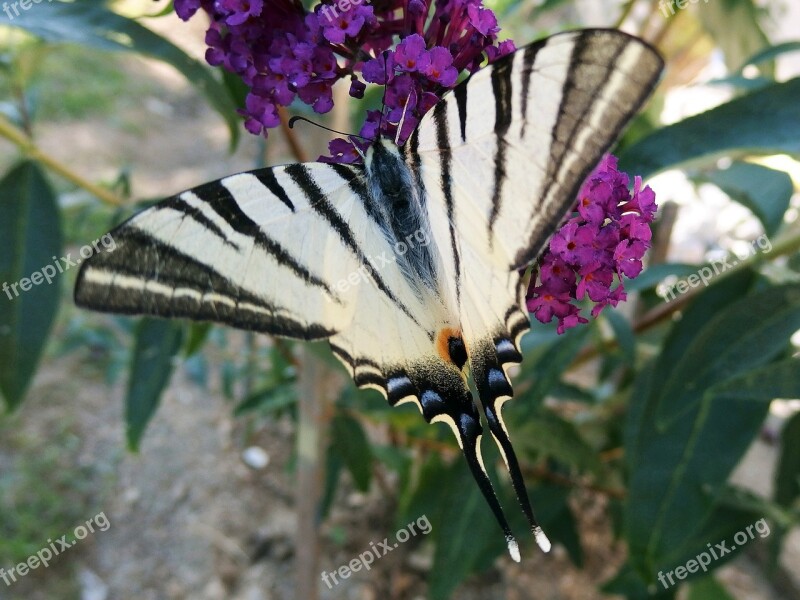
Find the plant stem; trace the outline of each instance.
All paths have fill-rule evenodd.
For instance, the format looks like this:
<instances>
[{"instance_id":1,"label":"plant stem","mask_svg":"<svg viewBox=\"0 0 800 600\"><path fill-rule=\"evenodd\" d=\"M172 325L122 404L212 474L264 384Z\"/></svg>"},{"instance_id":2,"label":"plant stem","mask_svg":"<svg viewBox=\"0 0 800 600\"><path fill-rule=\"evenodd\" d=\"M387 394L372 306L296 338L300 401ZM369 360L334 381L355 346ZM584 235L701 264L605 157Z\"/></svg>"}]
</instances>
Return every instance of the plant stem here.
<instances>
[{"instance_id":1,"label":"plant stem","mask_svg":"<svg viewBox=\"0 0 800 600\"><path fill-rule=\"evenodd\" d=\"M615 29L619 29L627 18L631 12L636 1L637 0L628 0L623 8L622 12L619 17L617 21L613 27Z\"/></svg>"},{"instance_id":2,"label":"plant stem","mask_svg":"<svg viewBox=\"0 0 800 600\"><path fill-rule=\"evenodd\" d=\"M4 137L17 146L29 158L40 163L58 175L90 193L105 203L115 206L125 206L125 201L110 191L94 184L87 180L53 157L42 151L24 131L14 125L0 114L0 137Z\"/></svg>"}]
</instances>

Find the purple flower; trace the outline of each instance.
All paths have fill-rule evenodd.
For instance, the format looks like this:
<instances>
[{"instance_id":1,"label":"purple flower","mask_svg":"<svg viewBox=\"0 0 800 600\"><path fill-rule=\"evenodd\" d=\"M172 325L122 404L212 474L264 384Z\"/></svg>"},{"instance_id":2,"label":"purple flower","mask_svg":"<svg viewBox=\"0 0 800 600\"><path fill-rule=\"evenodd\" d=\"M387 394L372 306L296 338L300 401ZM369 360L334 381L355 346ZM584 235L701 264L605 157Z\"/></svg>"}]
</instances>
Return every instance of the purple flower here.
<instances>
[{"instance_id":1,"label":"purple flower","mask_svg":"<svg viewBox=\"0 0 800 600\"><path fill-rule=\"evenodd\" d=\"M394 52L394 63L399 70L409 72L415 72L419 70L419 65L423 60L430 65L430 59L427 52L424 38L417 34L413 34L402 41Z\"/></svg>"},{"instance_id":2,"label":"purple flower","mask_svg":"<svg viewBox=\"0 0 800 600\"><path fill-rule=\"evenodd\" d=\"M360 99L363 99L366 89L366 84L360 81L357 76L353 75L351 78L351 83L349 92L349 96Z\"/></svg>"},{"instance_id":3,"label":"purple flower","mask_svg":"<svg viewBox=\"0 0 800 600\"><path fill-rule=\"evenodd\" d=\"M298 98L318 112L326 112L333 107L332 87L339 79L350 78L350 96L363 98L367 82L386 86L386 117L370 121L381 128L380 134L403 142L426 112L456 83L462 71L474 72L487 59L490 63L514 50L513 41L497 42L497 18L477 0L383 0L374 3L352 2L347 10L341 10L339 1L323 0L310 13L299 0L175 0L175 12L186 21L202 8L211 20L206 37L206 60L239 76L259 101L253 100L242 111L248 131L265 135L276 123L275 110L277 106L288 106ZM346 161L361 160L356 147L346 153L338 143L336 155Z\"/></svg>"},{"instance_id":4,"label":"purple flower","mask_svg":"<svg viewBox=\"0 0 800 600\"><path fill-rule=\"evenodd\" d=\"M174 5L175 12L182 20L186 21L190 18L200 9L202 4L201 0L175 0Z\"/></svg>"},{"instance_id":5,"label":"purple flower","mask_svg":"<svg viewBox=\"0 0 800 600\"><path fill-rule=\"evenodd\" d=\"M428 79L437 83L447 88L453 87L457 81L458 75L458 71L452 66L453 58L451 54L444 48L438 47L433 47L425 58L420 64L420 72L424 74Z\"/></svg>"},{"instance_id":6,"label":"purple flower","mask_svg":"<svg viewBox=\"0 0 800 600\"><path fill-rule=\"evenodd\" d=\"M474 27L477 32L485 36L491 36L496 34L499 30L496 17L492 11L481 7L475 4L470 4L467 8L469 20L470 24Z\"/></svg>"},{"instance_id":7,"label":"purple flower","mask_svg":"<svg viewBox=\"0 0 800 600\"><path fill-rule=\"evenodd\" d=\"M362 71L365 81L381 85L385 85L392 76L394 69L394 55L389 53L379 55L379 56L364 63Z\"/></svg>"},{"instance_id":8,"label":"purple flower","mask_svg":"<svg viewBox=\"0 0 800 600\"><path fill-rule=\"evenodd\" d=\"M263 0L222 0L218 3L221 8L229 13L225 20L228 25L240 25L245 22L251 17L256 17L261 14L263 7Z\"/></svg>"},{"instance_id":9,"label":"purple flower","mask_svg":"<svg viewBox=\"0 0 800 600\"><path fill-rule=\"evenodd\" d=\"M246 117L245 125L248 131L256 135L260 134L265 127L276 127L281 123L277 111L277 107L269 99L250 93L246 99L246 109L238 111Z\"/></svg>"},{"instance_id":10,"label":"purple flower","mask_svg":"<svg viewBox=\"0 0 800 600\"><path fill-rule=\"evenodd\" d=\"M558 319L558 333L588 321L580 315L580 308L574 301L584 300L593 304L591 315L596 318L606 306L615 306L626 298L623 277L634 278L642 271L642 258L650 245L651 233L650 225L656 213L655 194L649 186L642 189L641 177L635 177L633 195L628 188L629 176L617 170L617 158L607 154L581 187L575 209L576 213L551 238L548 248L541 257L538 276L531 279L527 296L527 304L530 312L541 322L550 322L554 317Z\"/></svg>"},{"instance_id":11,"label":"purple flower","mask_svg":"<svg viewBox=\"0 0 800 600\"><path fill-rule=\"evenodd\" d=\"M323 14L324 18L320 19L323 30L323 36L330 42L334 44L344 44L347 37L354 38L359 34L366 23L373 20L373 8L370 6L358 6L346 11L339 11L332 7L323 7ZM330 18L331 13L335 11L336 16Z\"/></svg>"}]
</instances>

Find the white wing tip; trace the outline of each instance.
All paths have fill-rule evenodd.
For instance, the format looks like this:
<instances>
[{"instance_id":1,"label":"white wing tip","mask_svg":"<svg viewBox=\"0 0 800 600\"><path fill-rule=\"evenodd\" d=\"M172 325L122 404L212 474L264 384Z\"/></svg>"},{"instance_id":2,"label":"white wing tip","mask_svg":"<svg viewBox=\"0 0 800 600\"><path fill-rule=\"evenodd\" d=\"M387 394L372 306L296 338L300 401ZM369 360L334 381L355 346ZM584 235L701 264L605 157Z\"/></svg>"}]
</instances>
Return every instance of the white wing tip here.
<instances>
[{"instance_id":1,"label":"white wing tip","mask_svg":"<svg viewBox=\"0 0 800 600\"><path fill-rule=\"evenodd\" d=\"M509 553L514 561L518 563L521 562L521 557L518 545L516 541L513 537L509 536L506 539L508 547Z\"/></svg>"},{"instance_id":2,"label":"white wing tip","mask_svg":"<svg viewBox=\"0 0 800 600\"><path fill-rule=\"evenodd\" d=\"M551 543L541 528L538 526L533 529L533 533L536 541L539 547L546 553L550 551L551 547Z\"/></svg>"}]
</instances>

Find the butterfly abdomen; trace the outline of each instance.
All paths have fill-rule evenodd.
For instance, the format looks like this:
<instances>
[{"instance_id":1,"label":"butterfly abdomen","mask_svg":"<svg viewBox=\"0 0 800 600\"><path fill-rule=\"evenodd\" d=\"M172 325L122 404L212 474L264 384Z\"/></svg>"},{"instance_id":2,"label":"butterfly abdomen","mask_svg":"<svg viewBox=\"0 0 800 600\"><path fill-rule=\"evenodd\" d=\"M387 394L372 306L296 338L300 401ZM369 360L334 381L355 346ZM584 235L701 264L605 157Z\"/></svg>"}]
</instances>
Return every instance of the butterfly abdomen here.
<instances>
[{"instance_id":1,"label":"butterfly abdomen","mask_svg":"<svg viewBox=\"0 0 800 600\"><path fill-rule=\"evenodd\" d=\"M420 201L419 191L411 172L396 146L388 141L379 138L367 152L366 173L369 187L376 210L382 221L379 225L396 252L394 258L401 266L406 276L414 284L422 283L429 288L435 289L435 275L430 228Z\"/></svg>"}]
</instances>

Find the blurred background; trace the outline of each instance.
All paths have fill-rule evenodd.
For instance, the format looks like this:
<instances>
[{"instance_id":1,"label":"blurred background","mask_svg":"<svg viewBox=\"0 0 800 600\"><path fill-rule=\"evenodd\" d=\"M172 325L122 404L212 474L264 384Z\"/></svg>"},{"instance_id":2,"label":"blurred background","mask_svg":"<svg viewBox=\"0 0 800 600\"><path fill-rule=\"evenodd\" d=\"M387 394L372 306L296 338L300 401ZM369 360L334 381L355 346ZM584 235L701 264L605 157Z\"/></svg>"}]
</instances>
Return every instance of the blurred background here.
<instances>
[{"instance_id":1,"label":"blurred background","mask_svg":"<svg viewBox=\"0 0 800 600\"><path fill-rule=\"evenodd\" d=\"M800 3L796 0L579 1L485 0L517 46L570 27L616 26L656 44L668 62L659 90L616 147L622 171L643 176L656 193L660 210L646 271L628 285L630 301L563 336L536 322L523 341L526 357L515 378L516 401L507 405L507 425L518 448L535 509L555 547L546 557L524 538L522 563L514 564L447 428L426 426L414 407L389 408L376 392L358 392L323 343L306 346L220 327L103 315L77 310L72 302L75 268L19 296L0 294L0 551L0 567L7 571L66 534L75 546L9 584L0 574L0 599L273 599L317 597L306 581L315 580L320 598L591 599L595 598L800 599L800 371L797 367L800 323ZM227 174L326 153L327 132L300 123L291 138L276 129L266 141L246 133L235 110L244 96L239 82L204 64L204 19L181 22L165 1L61 2L55 0L0 14L0 282L11 283L101 238L110 228L155 200ZM708 567L665 589L657 573L670 570L763 519L769 526ZM332 587L321 578L423 516L432 527ZM358 131L367 107L380 106L380 91L370 90L364 103L349 99L344 85L332 114L323 119L299 103L290 112L311 117L343 131ZM726 256L737 266L685 294L669 295L671 286ZM315 433L322 450L305 462L297 459L298 432ZM102 513L111 525L77 540L76 529ZM515 508L502 473L495 479L510 517ZM488 444L483 449L491 472L500 457Z\"/></svg>"}]
</instances>

